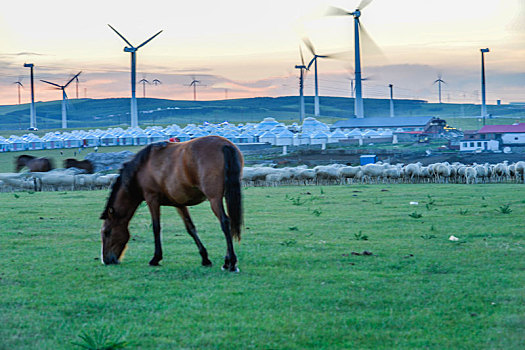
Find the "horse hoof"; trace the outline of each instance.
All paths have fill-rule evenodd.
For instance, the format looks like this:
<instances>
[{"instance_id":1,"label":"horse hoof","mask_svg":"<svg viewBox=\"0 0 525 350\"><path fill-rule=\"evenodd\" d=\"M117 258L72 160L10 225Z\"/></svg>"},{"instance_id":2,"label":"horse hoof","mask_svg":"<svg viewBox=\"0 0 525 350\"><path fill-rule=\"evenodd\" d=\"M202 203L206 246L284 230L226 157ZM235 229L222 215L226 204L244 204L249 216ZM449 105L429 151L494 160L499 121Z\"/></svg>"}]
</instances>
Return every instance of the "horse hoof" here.
<instances>
[{"instance_id":1,"label":"horse hoof","mask_svg":"<svg viewBox=\"0 0 525 350\"><path fill-rule=\"evenodd\" d=\"M225 266L223 266L222 265L221 270L225 271L227 270L231 272L238 273L240 272L240 269L239 268L235 266L233 269L229 267Z\"/></svg>"},{"instance_id":2,"label":"horse hoof","mask_svg":"<svg viewBox=\"0 0 525 350\"><path fill-rule=\"evenodd\" d=\"M149 263L150 266L160 266L159 261L152 259Z\"/></svg>"},{"instance_id":3,"label":"horse hoof","mask_svg":"<svg viewBox=\"0 0 525 350\"><path fill-rule=\"evenodd\" d=\"M212 262L209 260L205 261L203 261L202 264L202 266L208 267L212 267Z\"/></svg>"}]
</instances>

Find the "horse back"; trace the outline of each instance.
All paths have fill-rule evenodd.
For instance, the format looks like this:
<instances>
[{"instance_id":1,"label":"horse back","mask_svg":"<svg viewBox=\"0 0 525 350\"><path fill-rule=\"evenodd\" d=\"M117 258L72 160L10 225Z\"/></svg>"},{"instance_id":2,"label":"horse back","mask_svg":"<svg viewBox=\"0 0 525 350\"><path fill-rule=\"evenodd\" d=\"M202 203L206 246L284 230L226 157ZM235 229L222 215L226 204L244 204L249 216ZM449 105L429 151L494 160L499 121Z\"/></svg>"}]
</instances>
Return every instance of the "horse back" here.
<instances>
[{"instance_id":1,"label":"horse back","mask_svg":"<svg viewBox=\"0 0 525 350\"><path fill-rule=\"evenodd\" d=\"M225 159L223 151L224 146L233 147L238 154L238 159L242 170L242 154L235 145L225 138L218 136L208 136L180 143L169 143L164 147L153 150L146 164L137 175L143 192L155 192L164 196L173 204L182 205L192 205L197 204L212 196L222 196L224 192L225 174Z\"/></svg>"}]
</instances>

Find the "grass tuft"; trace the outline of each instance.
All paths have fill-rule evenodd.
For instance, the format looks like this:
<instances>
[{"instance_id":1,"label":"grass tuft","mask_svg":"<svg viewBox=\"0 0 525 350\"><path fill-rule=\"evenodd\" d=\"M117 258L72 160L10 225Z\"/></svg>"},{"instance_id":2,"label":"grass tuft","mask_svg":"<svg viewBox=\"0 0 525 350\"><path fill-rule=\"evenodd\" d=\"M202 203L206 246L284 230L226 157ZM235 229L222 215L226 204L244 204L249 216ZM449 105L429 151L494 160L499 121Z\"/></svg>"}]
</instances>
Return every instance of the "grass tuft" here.
<instances>
[{"instance_id":1,"label":"grass tuft","mask_svg":"<svg viewBox=\"0 0 525 350\"><path fill-rule=\"evenodd\" d=\"M124 349L129 343L123 338L125 338L123 334L113 334L110 330L106 328L101 328L103 329L93 331L89 333L84 331L79 335L80 341L78 342L72 342L72 344L77 346L83 349L92 350L107 350Z\"/></svg>"},{"instance_id":2,"label":"grass tuft","mask_svg":"<svg viewBox=\"0 0 525 350\"><path fill-rule=\"evenodd\" d=\"M358 240L366 240L364 241L368 240L368 236L367 235L363 235L361 229L358 233L354 234L355 239Z\"/></svg>"},{"instance_id":3,"label":"grass tuft","mask_svg":"<svg viewBox=\"0 0 525 350\"><path fill-rule=\"evenodd\" d=\"M513 210L511 209L509 204L505 204L501 206L496 210L502 214L510 214Z\"/></svg>"},{"instance_id":4,"label":"grass tuft","mask_svg":"<svg viewBox=\"0 0 525 350\"><path fill-rule=\"evenodd\" d=\"M409 216L416 219L419 218L421 218L423 215L422 214L417 212L418 211L415 211L407 215Z\"/></svg>"}]
</instances>

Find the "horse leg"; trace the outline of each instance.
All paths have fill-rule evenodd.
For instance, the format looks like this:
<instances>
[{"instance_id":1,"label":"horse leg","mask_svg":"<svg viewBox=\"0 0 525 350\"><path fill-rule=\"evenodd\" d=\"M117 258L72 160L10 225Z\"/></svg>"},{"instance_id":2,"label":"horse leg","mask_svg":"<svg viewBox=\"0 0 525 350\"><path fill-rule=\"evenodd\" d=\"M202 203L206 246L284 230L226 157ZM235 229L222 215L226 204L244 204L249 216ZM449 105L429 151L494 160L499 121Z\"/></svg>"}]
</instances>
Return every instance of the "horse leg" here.
<instances>
[{"instance_id":1,"label":"horse leg","mask_svg":"<svg viewBox=\"0 0 525 350\"><path fill-rule=\"evenodd\" d=\"M183 220L187 231L189 235L193 238L199 250L199 252L202 258L202 265L208 267L212 266L212 262L208 258L208 254L206 249L198 237L196 229L193 223L188 210L187 207L181 207L176 209Z\"/></svg>"},{"instance_id":2,"label":"horse leg","mask_svg":"<svg viewBox=\"0 0 525 350\"><path fill-rule=\"evenodd\" d=\"M155 199L146 200L151 216L154 236L155 250L153 258L150 260L149 265L154 266L158 266L163 257L162 250L160 231L161 231L160 222L160 207L159 202Z\"/></svg>"},{"instance_id":3,"label":"horse leg","mask_svg":"<svg viewBox=\"0 0 525 350\"><path fill-rule=\"evenodd\" d=\"M225 257L225 262L222 268L223 270L227 269L232 272L239 272L239 270L236 266L237 260L234 250L230 228L230 220L226 214L223 207L222 196L220 197L209 198L212 210L221 223L221 228L225 236L227 244L227 253Z\"/></svg>"}]
</instances>

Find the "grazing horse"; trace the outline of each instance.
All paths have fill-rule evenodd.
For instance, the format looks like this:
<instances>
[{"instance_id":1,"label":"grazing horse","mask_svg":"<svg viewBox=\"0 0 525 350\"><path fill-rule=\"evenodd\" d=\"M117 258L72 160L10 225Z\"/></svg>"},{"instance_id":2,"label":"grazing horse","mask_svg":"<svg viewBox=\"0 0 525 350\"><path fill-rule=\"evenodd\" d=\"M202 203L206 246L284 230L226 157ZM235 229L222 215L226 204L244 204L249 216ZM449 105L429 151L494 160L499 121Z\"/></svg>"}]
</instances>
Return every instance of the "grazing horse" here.
<instances>
[{"instance_id":1,"label":"grazing horse","mask_svg":"<svg viewBox=\"0 0 525 350\"><path fill-rule=\"evenodd\" d=\"M70 168L74 167L80 169L86 170L87 174L92 174L94 170L94 168L92 162L88 160L85 160L79 161L73 158L69 158L65 160L64 161L64 167L66 168Z\"/></svg>"},{"instance_id":2,"label":"grazing horse","mask_svg":"<svg viewBox=\"0 0 525 350\"><path fill-rule=\"evenodd\" d=\"M15 163L15 172L19 172L25 165L31 172L45 172L49 171L53 169L53 165L50 159L43 157L39 158L29 155L21 155L16 158Z\"/></svg>"},{"instance_id":3,"label":"grazing horse","mask_svg":"<svg viewBox=\"0 0 525 350\"><path fill-rule=\"evenodd\" d=\"M237 261L233 246L232 238L241 239L242 212L241 183L243 164L242 154L236 146L226 139L218 136L207 136L180 143L161 142L149 145L143 149L130 161L124 164L119 176L113 186L105 208L100 218L104 221L101 231L102 245L102 263L107 264L118 264L122 256L130 237L128 224L142 200L147 203L151 215L155 246L154 255L149 264L155 267L163 259L160 234L160 206L172 206L176 208L184 223L187 231L194 240L199 250L203 266L211 266L206 249L200 240L187 208L208 199L213 212L220 222L227 244L227 251L223 268L233 272L238 272ZM226 215L223 204L224 196L229 215Z\"/></svg>"}]
</instances>

